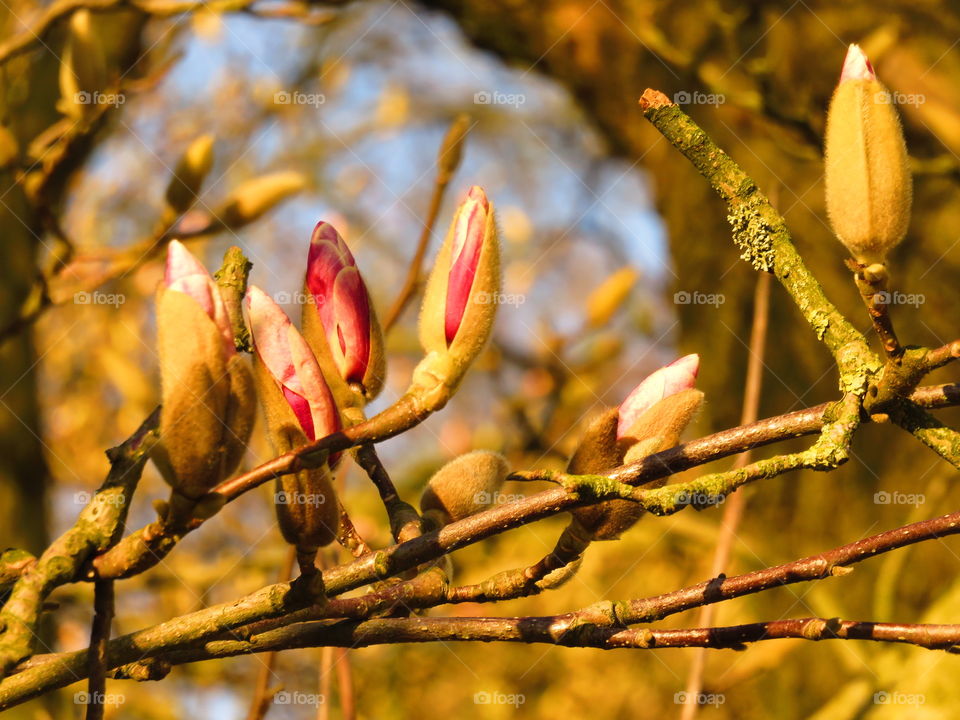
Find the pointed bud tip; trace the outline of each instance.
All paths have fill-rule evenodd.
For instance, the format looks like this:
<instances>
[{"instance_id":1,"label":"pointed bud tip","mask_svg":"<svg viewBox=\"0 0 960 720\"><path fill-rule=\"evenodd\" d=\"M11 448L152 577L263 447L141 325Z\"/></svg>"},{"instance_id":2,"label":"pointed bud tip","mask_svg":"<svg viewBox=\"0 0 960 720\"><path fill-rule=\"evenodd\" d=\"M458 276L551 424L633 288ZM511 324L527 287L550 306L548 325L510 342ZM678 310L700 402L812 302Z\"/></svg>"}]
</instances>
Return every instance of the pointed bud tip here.
<instances>
[{"instance_id":1,"label":"pointed bud tip","mask_svg":"<svg viewBox=\"0 0 960 720\"><path fill-rule=\"evenodd\" d=\"M467 200L473 200L482 204L485 209L489 209L489 201L482 187L475 185L468 190Z\"/></svg>"},{"instance_id":2,"label":"pointed bud tip","mask_svg":"<svg viewBox=\"0 0 960 720\"><path fill-rule=\"evenodd\" d=\"M844 62L840 78L841 83L848 80L872 80L876 79L876 74L872 65L861 49L857 44L851 44L848 49Z\"/></svg>"},{"instance_id":3,"label":"pointed bud tip","mask_svg":"<svg viewBox=\"0 0 960 720\"><path fill-rule=\"evenodd\" d=\"M181 278L197 274L208 275L206 268L200 262L186 247L182 242L174 239L169 242L168 246L164 278L164 284L168 287Z\"/></svg>"},{"instance_id":4,"label":"pointed bud tip","mask_svg":"<svg viewBox=\"0 0 960 720\"><path fill-rule=\"evenodd\" d=\"M641 415L663 398L694 387L699 368L700 359L698 354L690 354L676 360L654 372L642 381L627 397L620 405L617 436L621 437Z\"/></svg>"}]
</instances>

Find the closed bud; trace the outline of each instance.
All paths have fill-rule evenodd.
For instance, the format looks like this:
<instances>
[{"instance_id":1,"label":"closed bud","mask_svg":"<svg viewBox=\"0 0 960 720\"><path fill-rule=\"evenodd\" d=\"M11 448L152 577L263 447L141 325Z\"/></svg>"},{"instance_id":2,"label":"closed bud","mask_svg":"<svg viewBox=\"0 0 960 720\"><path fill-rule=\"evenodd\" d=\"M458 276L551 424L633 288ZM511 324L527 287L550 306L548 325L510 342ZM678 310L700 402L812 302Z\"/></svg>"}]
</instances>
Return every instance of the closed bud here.
<instances>
[{"instance_id":1,"label":"closed bud","mask_svg":"<svg viewBox=\"0 0 960 720\"><path fill-rule=\"evenodd\" d=\"M307 303L304 307L302 322L304 335L314 352L329 383L341 402L335 380L339 379L358 389L366 400L373 399L382 388L385 375L385 358L382 332L367 289L350 250L341 236L329 223L321 222L314 229L309 250L306 278Z\"/></svg>"},{"instance_id":2,"label":"closed bud","mask_svg":"<svg viewBox=\"0 0 960 720\"><path fill-rule=\"evenodd\" d=\"M204 180L212 168L214 157L213 153L214 137L210 134L205 134L195 139L188 147L179 161L166 191L166 200L168 205L178 213L184 212L194 204L200 191Z\"/></svg>"},{"instance_id":3,"label":"closed bud","mask_svg":"<svg viewBox=\"0 0 960 720\"><path fill-rule=\"evenodd\" d=\"M599 328L605 326L613 316L625 303L638 278L638 274L632 267L624 267L609 276L588 296L586 307L586 321L589 328Z\"/></svg>"},{"instance_id":4,"label":"closed bud","mask_svg":"<svg viewBox=\"0 0 960 720\"><path fill-rule=\"evenodd\" d=\"M106 84L106 63L102 47L93 27L92 13L86 9L79 9L72 14L68 26L68 34L61 58L59 73L59 81L61 97L60 108L68 116L78 120L91 114L96 106L96 94L102 91Z\"/></svg>"},{"instance_id":5,"label":"closed bud","mask_svg":"<svg viewBox=\"0 0 960 720\"><path fill-rule=\"evenodd\" d=\"M279 455L340 430L341 425L339 413L316 360L306 342L280 307L256 286L250 286L245 302L255 353L254 376L264 412L272 445ZM325 463L320 466L279 477L276 482L275 502L278 519L284 539L306 553L328 544L336 537L339 522L339 508L330 475L329 465Z\"/></svg>"},{"instance_id":6,"label":"closed bud","mask_svg":"<svg viewBox=\"0 0 960 720\"><path fill-rule=\"evenodd\" d=\"M461 456L445 465L432 476L420 500L420 505L426 519L439 527L462 519L486 509L495 503L509 471L509 467L504 457L493 451L479 450Z\"/></svg>"},{"instance_id":7,"label":"closed bud","mask_svg":"<svg viewBox=\"0 0 960 720\"><path fill-rule=\"evenodd\" d=\"M459 166L462 160L463 149L470 126L470 116L460 113L451 125L445 136L438 154L437 163L440 182L448 182Z\"/></svg>"},{"instance_id":8,"label":"closed bud","mask_svg":"<svg viewBox=\"0 0 960 720\"><path fill-rule=\"evenodd\" d=\"M909 222L912 193L912 184L902 127L889 92L877 79L870 63L857 45L850 45L839 83L830 102L827 118L825 146L825 174L827 211L834 232L858 262L864 264L883 263L889 251L904 238Z\"/></svg>"},{"instance_id":9,"label":"closed bud","mask_svg":"<svg viewBox=\"0 0 960 720\"><path fill-rule=\"evenodd\" d=\"M169 244L165 274L157 299L158 347L162 388L162 404L159 442L151 454L166 481L183 496L196 500L235 469L245 451L255 416L255 398L252 379L243 358L236 354L227 311L217 286L200 262L179 242L174 240Z\"/></svg>"},{"instance_id":10,"label":"closed bud","mask_svg":"<svg viewBox=\"0 0 960 720\"><path fill-rule=\"evenodd\" d=\"M683 430L691 420L702 403L703 393L692 388L700 365L696 354L683 357L651 374L632 391L620 406L603 413L588 427L568 466L568 472L579 474L598 474L676 445ZM575 509L572 514L593 540L611 540L619 537L639 520L644 512L640 505L627 500L614 499ZM658 486L666 483L666 478L655 482Z\"/></svg>"},{"instance_id":11,"label":"closed bud","mask_svg":"<svg viewBox=\"0 0 960 720\"><path fill-rule=\"evenodd\" d=\"M215 213L226 228L237 229L254 221L287 199L303 190L306 185L306 178L296 171L282 171L258 177L243 183L229 195L223 206Z\"/></svg>"},{"instance_id":12,"label":"closed bud","mask_svg":"<svg viewBox=\"0 0 960 720\"><path fill-rule=\"evenodd\" d=\"M499 245L492 206L479 186L474 186L458 209L427 283L419 324L420 340L428 355L420 378L432 378L431 382L443 384L435 387L444 402L462 379L468 367L481 351L491 334L501 289Z\"/></svg>"}]
</instances>

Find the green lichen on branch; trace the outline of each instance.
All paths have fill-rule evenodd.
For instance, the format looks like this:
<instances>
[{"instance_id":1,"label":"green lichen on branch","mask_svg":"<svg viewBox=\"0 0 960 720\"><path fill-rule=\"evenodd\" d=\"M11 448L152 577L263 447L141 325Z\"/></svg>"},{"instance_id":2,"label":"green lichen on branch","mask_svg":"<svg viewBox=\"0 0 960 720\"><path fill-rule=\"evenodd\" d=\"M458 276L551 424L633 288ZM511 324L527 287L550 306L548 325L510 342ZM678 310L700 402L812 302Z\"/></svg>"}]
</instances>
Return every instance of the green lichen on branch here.
<instances>
[{"instance_id":1,"label":"green lichen on branch","mask_svg":"<svg viewBox=\"0 0 960 720\"><path fill-rule=\"evenodd\" d=\"M852 384L858 386L858 392L866 392L866 383L859 383L859 377L880 371L881 363L869 347L865 338L837 309L826 297L819 283L806 266L796 250L785 222L752 180L687 114L660 92L648 89L639 102L646 119L691 162L728 206L728 217L733 227L733 239L742 252L741 256L758 270L772 272L791 296L818 338L828 347L837 360L842 379L852 375L858 376L857 381L843 380L840 388L846 393Z\"/></svg>"},{"instance_id":2,"label":"green lichen on branch","mask_svg":"<svg viewBox=\"0 0 960 720\"><path fill-rule=\"evenodd\" d=\"M123 529L129 504L151 447L157 436L159 407L126 442L107 452L111 467L106 479L80 514L75 524L48 547L36 563L27 568L15 583L0 615L0 677L6 674L13 665L33 653L37 639L37 627L44 601L55 588L75 580L87 559L115 543Z\"/></svg>"}]
</instances>

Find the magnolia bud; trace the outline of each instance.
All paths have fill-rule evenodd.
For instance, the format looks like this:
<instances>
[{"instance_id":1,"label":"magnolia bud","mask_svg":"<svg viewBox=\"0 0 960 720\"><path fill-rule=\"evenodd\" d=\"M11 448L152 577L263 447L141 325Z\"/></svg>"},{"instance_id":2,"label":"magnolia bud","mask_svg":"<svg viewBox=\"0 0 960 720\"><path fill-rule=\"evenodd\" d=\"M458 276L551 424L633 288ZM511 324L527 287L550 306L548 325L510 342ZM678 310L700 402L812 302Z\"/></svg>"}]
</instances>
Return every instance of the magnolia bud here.
<instances>
[{"instance_id":1,"label":"magnolia bud","mask_svg":"<svg viewBox=\"0 0 960 720\"><path fill-rule=\"evenodd\" d=\"M179 242L174 240L169 244L165 276L157 298L158 348L162 387L162 404L159 442L151 454L166 481L183 496L196 500L235 469L245 451L255 417L255 399L251 376L243 358L236 354L228 314L218 288L201 263Z\"/></svg>"},{"instance_id":2,"label":"magnolia bud","mask_svg":"<svg viewBox=\"0 0 960 720\"><path fill-rule=\"evenodd\" d=\"M92 15L88 9L79 9L71 15L68 27L69 33L63 50L59 72L59 81L61 97L60 108L67 115L78 120L91 114L96 107L98 99L97 94L103 90L106 84L106 64L102 46L93 29Z\"/></svg>"},{"instance_id":3,"label":"magnolia bud","mask_svg":"<svg viewBox=\"0 0 960 720\"><path fill-rule=\"evenodd\" d=\"M889 92L877 79L870 63L857 45L850 45L839 83L831 100L827 116L825 147L825 174L827 211L834 233L861 264L883 263L888 252L902 240L908 227L912 194L912 185L903 131Z\"/></svg>"},{"instance_id":4,"label":"magnolia bud","mask_svg":"<svg viewBox=\"0 0 960 720\"><path fill-rule=\"evenodd\" d=\"M568 467L568 472L579 474L601 473L626 462L633 462L653 453L661 451L677 444L680 434L695 414L703 399L703 393L692 389L699 367L699 356L690 355L679 359L650 375L631 392L620 407L607 411L589 426ZM609 540L617 538L639 520L644 512L640 505L627 500L613 499L573 510L574 517L594 540ZM662 485L667 479L662 479L655 484Z\"/></svg>"},{"instance_id":5,"label":"magnolia bud","mask_svg":"<svg viewBox=\"0 0 960 720\"><path fill-rule=\"evenodd\" d=\"M291 196L302 191L306 184L306 178L296 171L282 171L258 177L243 183L230 194L221 209L215 213L225 227L237 229L254 221Z\"/></svg>"},{"instance_id":6,"label":"magnolia bud","mask_svg":"<svg viewBox=\"0 0 960 720\"><path fill-rule=\"evenodd\" d=\"M196 200L204 180L212 168L214 136L210 134L205 134L195 139L187 148L177 165L166 191L166 200L168 205L178 213L182 213L191 207Z\"/></svg>"},{"instance_id":7,"label":"magnolia bud","mask_svg":"<svg viewBox=\"0 0 960 720\"><path fill-rule=\"evenodd\" d=\"M501 286L498 238L494 218L494 210L480 187L474 186L458 209L427 283L419 323L419 332L422 345L428 353L421 377L429 376L445 388L440 394L445 399L461 380L470 364L482 350L491 333Z\"/></svg>"},{"instance_id":8,"label":"magnolia bud","mask_svg":"<svg viewBox=\"0 0 960 720\"><path fill-rule=\"evenodd\" d=\"M598 328L606 325L627 299L638 278L638 273L632 267L625 267L608 276L588 297L586 305L586 317L587 325L592 328Z\"/></svg>"},{"instance_id":9,"label":"magnolia bud","mask_svg":"<svg viewBox=\"0 0 960 720\"><path fill-rule=\"evenodd\" d=\"M255 353L254 375L275 452L282 454L339 430L341 425L338 411L315 358L306 342L280 307L256 286L250 286L245 301ZM336 537L339 521L339 510L328 463L279 477L276 482L275 502L279 522L284 539L303 551L312 551L328 544Z\"/></svg>"},{"instance_id":10,"label":"magnolia bud","mask_svg":"<svg viewBox=\"0 0 960 720\"><path fill-rule=\"evenodd\" d=\"M509 467L504 457L496 452L480 450L465 454L446 464L432 476L420 500L420 505L426 519L439 527L480 512L494 504L496 497L509 473Z\"/></svg>"},{"instance_id":11,"label":"magnolia bud","mask_svg":"<svg viewBox=\"0 0 960 720\"><path fill-rule=\"evenodd\" d=\"M349 248L332 225L321 221L314 229L309 250L306 278L307 303L303 310L303 331L339 401L343 402L336 390L334 379L338 378L359 389L365 398L372 399L381 391L385 375L385 358L382 333L366 287Z\"/></svg>"},{"instance_id":12,"label":"magnolia bud","mask_svg":"<svg viewBox=\"0 0 960 720\"><path fill-rule=\"evenodd\" d=\"M437 164L440 182L448 182L459 166L462 159L463 149L470 126L470 117L465 114L459 114L449 128L444 138L438 153Z\"/></svg>"}]
</instances>

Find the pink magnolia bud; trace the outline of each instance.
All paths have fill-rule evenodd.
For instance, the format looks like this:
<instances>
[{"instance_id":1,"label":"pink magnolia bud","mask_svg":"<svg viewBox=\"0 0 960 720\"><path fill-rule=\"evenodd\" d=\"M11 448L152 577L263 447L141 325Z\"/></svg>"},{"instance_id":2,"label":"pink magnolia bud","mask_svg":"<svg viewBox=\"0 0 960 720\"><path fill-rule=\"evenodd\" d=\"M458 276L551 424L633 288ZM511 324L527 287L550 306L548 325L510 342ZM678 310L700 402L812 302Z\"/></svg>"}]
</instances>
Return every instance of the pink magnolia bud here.
<instances>
[{"instance_id":1,"label":"pink magnolia bud","mask_svg":"<svg viewBox=\"0 0 960 720\"><path fill-rule=\"evenodd\" d=\"M482 247L486 231L487 217L491 208L483 190L478 186L472 186L466 199L458 209L455 223L449 276L447 288L445 312L445 332L447 344L451 344L461 324L471 292L478 267Z\"/></svg>"},{"instance_id":2,"label":"pink magnolia bud","mask_svg":"<svg viewBox=\"0 0 960 720\"><path fill-rule=\"evenodd\" d=\"M236 353L233 334L226 306L216 284L200 261L179 241L173 240L168 244L167 258L163 283L167 290L180 292L194 299L214 322L224 339L225 352L229 358Z\"/></svg>"},{"instance_id":3,"label":"pink magnolia bud","mask_svg":"<svg viewBox=\"0 0 960 720\"><path fill-rule=\"evenodd\" d=\"M341 427L340 417L331 393L324 379L317 361L306 342L280 307L258 287L250 286L245 300L255 351L272 377L277 383L307 438L312 441L338 431Z\"/></svg>"},{"instance_id":4,"label":"pink magnolia bud","mask_svg":"<svg viewBox=\"0 0 960 720\"><path fill-rule=\"evenodd\" d=\"M699 368L699 357L696 353L678 359L648 376L630 393L620 406L617 433L618 438L623 436L643 413L664 398L674 394L694 387Z\"/></svg>"},{"instance_id":5,"label":"pink magnolia bud","mask_svg":"<svg viewBox=\"0 0 960 720\"><path fill-rule=\"evenodd\" d=\"M321 221L314 229L309 250L306 280L308 291L313 297L333 359L342 377L350 384L364 384L371 361L372 343L371 305L368 292L350 250L343 239L333 226Z\"/></svg>"},{"instance_id":6,"label":"pink magnolia bud","mask_svg":"<svg viewBox=\"0 0 960 720\"><path fill-rule=\"evenodd\" d=\"M857 44L851 44L848 49L844 62L840 78L840 83L849 80L872 80L876 79L875 72L869 60Z\"/></svg>"}]
</instances>

